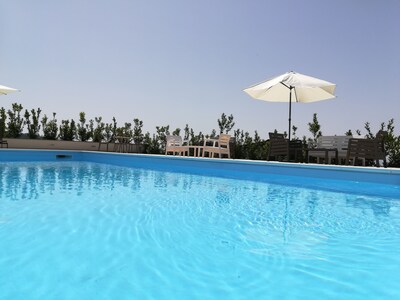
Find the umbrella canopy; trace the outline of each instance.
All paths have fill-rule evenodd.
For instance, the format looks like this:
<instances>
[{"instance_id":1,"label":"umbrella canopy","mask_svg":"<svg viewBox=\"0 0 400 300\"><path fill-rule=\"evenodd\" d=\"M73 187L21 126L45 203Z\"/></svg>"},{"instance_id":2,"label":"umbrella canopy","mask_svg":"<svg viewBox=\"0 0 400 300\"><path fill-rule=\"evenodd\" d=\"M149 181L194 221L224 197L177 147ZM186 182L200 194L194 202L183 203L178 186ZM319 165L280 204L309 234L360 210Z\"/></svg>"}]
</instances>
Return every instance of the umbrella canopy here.
<instances>
[{"instance_id":1,"label":"umbrella canopy","mask_svg":"<svg viewBox=\"0 0 400 300\"><path fill-rule=\"evenodd\" d=\"M335 98L334 92L336 87L335 84L316 78L291 71L245 89L243 90L248 94L255 99L273 102L289 102L289 139L290 141L291 123L291 102L299 102L306 103L313 102Z\"/></svg>"},{"instance_id":2,"label":"umbrella canopy","mask_svg":"<svg viewBox=\"0 0 400 300\"><path fill-rule=\"evenodd\" d=\"M19 90L12 88L0 85L0 94L6 94L17 91Z\"/></svg>"}]
</instances>

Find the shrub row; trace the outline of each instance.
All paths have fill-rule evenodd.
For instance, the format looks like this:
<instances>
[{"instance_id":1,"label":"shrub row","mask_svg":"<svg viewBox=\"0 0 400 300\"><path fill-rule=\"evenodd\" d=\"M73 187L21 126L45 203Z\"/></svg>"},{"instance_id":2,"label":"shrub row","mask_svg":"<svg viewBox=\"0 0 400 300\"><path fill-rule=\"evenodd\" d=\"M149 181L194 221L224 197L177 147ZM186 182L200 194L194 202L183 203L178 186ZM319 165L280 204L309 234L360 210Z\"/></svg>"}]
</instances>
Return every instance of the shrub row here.
<instances>
[{"instance_id":1,"label":"shrub row","mask_svg":"<svg viewBox=\"0 0 400 300\"><path fill-rule=\"evenodd\" d=\"M88 120L84 112L79 112L79 120L62 120L59 124L54 112L50 118L45 114L41 116L42 111L40 108L23 111L23 105L13 102L11 109L0 108L0 137L20 138L26 125L27 136L32 139L41 138L53 140L59 139L69 141L91 141L95 142L110 141L116 136L127 136L136 144L143 145L144 153L155 154L164 154L166 136L170 134L177 135L183 135L184 140L189 140L192 145L202 145L205 138L217 138L217 132L214 128L209 134L197 133L187 124L183 130L177 128L171 131L169 125L156 127L155 133L143 132L143 121L135 117L132 123L126 122L120 127L115 117L108 123L104 122L101 116ZM227 116L224 112L217 121L219 132L229 134L233 129L232 139L233 157L242 159L267 160L269 141L261 138L256 130L253 135L240 129L233 130L235 123L233 115ZM394 130L394 118L385 123L381 123L380 129L388 131L388 136L385 142L388 155L388 165L392 167L400 167L400 136L396 136ZM302 141L305 146L314 144L317 138L322 135L321 128L316 114L313 114L313 118L308 127L311 137L302 136ZM365 122L366 138L375 138L374 134L370 127L370 122ZM300 138L296 136L297 126L292 127L293 134L292 139L299 140ZM343 134L352 135L352 129ZM357 135L361 135L361 130L356 130Z\"/></svg>"}]
</instances>

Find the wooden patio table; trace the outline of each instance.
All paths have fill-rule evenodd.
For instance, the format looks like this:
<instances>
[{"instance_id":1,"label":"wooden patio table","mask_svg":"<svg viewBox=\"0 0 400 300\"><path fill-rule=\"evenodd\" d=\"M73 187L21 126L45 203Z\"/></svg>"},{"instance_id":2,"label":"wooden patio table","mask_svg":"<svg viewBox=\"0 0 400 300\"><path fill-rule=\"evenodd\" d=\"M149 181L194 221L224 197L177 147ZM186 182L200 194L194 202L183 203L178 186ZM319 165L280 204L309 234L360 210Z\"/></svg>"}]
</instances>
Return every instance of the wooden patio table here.
<instances>
[{"instance_id":1,"label":"wooden patio table","mask_svg":"<svg viewBox=\"0 0 400 300\"><path fill-rule=\"evenodd\" d=\"M338 164L338 149L336 148L314 148L310 149L307 149L307 163L309 160L310 152L323 152L325 153L325 157L324 162L325 164L329 164L328 163L329 152L335 152L335 164Z\"/></svg>"}]
</instances>

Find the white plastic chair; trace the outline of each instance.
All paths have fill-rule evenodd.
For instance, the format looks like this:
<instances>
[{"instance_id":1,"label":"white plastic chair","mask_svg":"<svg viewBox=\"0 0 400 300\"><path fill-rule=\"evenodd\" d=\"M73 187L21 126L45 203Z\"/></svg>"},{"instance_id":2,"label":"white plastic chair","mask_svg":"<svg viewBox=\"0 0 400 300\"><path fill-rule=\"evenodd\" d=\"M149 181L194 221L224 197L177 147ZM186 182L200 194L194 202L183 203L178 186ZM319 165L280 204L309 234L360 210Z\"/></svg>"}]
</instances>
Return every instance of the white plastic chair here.
<instances>
[{"instance_id":1,"label":"white plastic chair","mask_svg":"<svg viewBox=\"0 0 400 300\"><path fill-rule=\"evenodd\" d=\"M182 137L178 136L171 135L167 135L166 138L166 150L165 155L168 155L168 153L172 153L174 155L178 154L182 156L183 155L188 155L189 149L189 147L182 144L187 143L189 142L185 140L182 140Z\"/></svg>"},{"instance_id":2,"label":"white plastic chair","mask_svg":"<svg viewBox=\"0 0 400 300\"><path fill-rule=\"evenodd\" d=\"M229 144L231 136L227 134L220 134L218 139L206 139L204 142L204 146L202 147L203 153L203 158L207 152L210 158L214 157L215 154L218 154L220 159L223 155L227 155L229 159L230 157L230 148ZM212 146L206 144L208 143L212 142Z\"/></svg>"}]
</instances>

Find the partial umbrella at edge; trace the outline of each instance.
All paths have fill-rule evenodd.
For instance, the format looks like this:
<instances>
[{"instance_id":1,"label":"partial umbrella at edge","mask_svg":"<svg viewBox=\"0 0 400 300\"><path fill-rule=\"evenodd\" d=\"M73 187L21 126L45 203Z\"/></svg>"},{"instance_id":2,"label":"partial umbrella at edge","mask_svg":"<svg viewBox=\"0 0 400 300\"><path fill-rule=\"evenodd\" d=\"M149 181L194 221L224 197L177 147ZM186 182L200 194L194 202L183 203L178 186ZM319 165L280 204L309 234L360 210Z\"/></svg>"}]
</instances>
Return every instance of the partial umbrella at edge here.
<instances>
[{"instance_id":1,"label":"partial umbrella at edge","mask_svg":"<svg viewBox=\"0 0 400 300\"><path fill-rule=\"evenodd\" d=\"M289 139L290 141L291 127L291 103L294 102L308 103L335 98L334 91L335 93L336 84L316 78L291 71L245 89L243 90L253 98L260 100L274 102L289 102Z\"/></svg>"},{"instance_id":2,"label":"partial umbrella at edge","mask_svg":"<svg viewBox=\"0 0 400 300\"><path fill-rule=\"evenodd\" d=\"M4 94L4 95L14 92L19 91L16 89L0 85L0 94Z\"/></svg>"}]
</instances>

